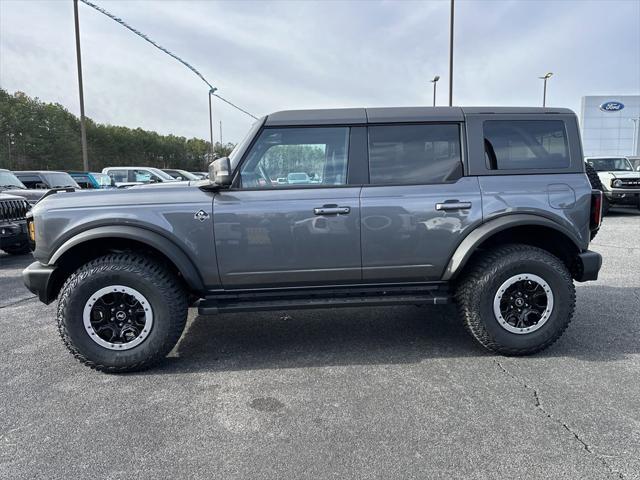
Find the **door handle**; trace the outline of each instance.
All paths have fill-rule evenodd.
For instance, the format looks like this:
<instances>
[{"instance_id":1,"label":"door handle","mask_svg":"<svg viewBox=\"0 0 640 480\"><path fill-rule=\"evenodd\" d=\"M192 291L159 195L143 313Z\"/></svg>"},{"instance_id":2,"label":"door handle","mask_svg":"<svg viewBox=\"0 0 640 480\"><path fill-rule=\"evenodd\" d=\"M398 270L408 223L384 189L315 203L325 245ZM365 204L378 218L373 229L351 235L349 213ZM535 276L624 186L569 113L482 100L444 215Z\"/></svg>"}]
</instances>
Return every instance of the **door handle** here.
<instances>
[{"instance_id":1,"label":"door handle","mask_svg":"<svg viewBox=\"0 0 640 480\"><path fill-rule=\"evenodd\" d=\"M314 208L314 215L331 215L348 214L350 211L350 207L335 207L324 207Z\"/></svg>"},{"instance_id":2,"label":"door handle","mask_svg":"<svg viewBox=\"0 0 640 480\"><path fill-rule=\"evenodd\" d=\"M473 203L470 202L446 201L443 203L436 203L435 210L442 211L448 211L455 210L470 209Z\"/></svg>"}]
</instances>

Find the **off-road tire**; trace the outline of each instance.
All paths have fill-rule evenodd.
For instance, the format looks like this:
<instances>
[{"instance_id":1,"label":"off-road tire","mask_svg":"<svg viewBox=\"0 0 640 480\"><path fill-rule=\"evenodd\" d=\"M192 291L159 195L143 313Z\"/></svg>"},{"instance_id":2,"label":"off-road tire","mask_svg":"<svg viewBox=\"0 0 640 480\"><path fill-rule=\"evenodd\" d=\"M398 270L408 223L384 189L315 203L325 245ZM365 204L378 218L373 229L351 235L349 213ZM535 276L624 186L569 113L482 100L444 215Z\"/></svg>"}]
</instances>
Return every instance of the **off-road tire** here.
<instances>
[{"instance_id":1,"label":"off-road tire","mask_svg":"<svg viewBox=\"0 0 640 480\"><path fill-rule=\"evenodd\" d=\"M3 250L7 253L11 255L23 255L31 252L29 245L26 242L25 244L21 244L16 246L7 246L3 247Z\"/></svg>"},{"instance_id":2,"label":"off-road tire","mask_svg":"<svg viewBox=\"0 0 640 480\"><path fill-rule=\"evenodd\" d=\"M473 260L466 270L458 284L455 296L460 315L466 328L475 339L488 350L505 355L519 356L532 354L543 350L551 345L560 337L571 321L575 306L575 290L572 278L568 269L562 261L548 252L536 247L519 244L510 244L486 251ZM493 300L498 289L506 279L522 273L527 273L537 275L547 282L554 296L554 304L550 317L538 330L524 334L511 333L500 325L493 311Z\"/></svg>"},{"instance_id":3,"label":"off-road tire","mask_svg":"<svg viewBox=\"0 0 640 480\"><path fill-rule=\"evenodd\" d=\"M57 311L57 322L60 335L64 343L76 359L94 369L105 372L118 373L142 370L151 366L166 356L179 340L185 325L188 311L187 294L182 282L162 262L146 256L135 254L110 254L95 259L82 266L69 277L62 288ZM90 338L83 324L83 310L89 297L102 288L116 284L134 288L145 296L148 300L153 312L153 325L146 339L138 345L128 350L120 351L111 350L99 345Z\"/></svg>"}]
</instances>

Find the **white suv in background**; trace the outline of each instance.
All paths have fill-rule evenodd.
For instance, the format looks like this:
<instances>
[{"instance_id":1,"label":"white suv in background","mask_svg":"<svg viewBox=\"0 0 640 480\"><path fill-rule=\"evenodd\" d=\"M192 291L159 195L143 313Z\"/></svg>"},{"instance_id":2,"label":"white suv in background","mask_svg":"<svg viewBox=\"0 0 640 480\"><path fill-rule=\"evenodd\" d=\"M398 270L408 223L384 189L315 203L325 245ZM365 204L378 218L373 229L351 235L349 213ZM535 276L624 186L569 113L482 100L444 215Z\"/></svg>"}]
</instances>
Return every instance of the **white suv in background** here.
<instances>
[{"instance_id":1,"label":"white suv in background","mask_svg":"<svg viewBox=\"0 0 640 480\"><path fill-rule=\"evenodd\" d=\"M117 187L127 187L135 185L154 183L174 182L178 181L168 174L157 168L151 167L141 167L128 166L124 167L108 167L103 169L102 173L108 174L114 181Z\"/></svg>"},{"instance_id":2,"label":"white suv in background","mask_svg":"<svg viewBox=\"0 0 640 480\"><path fill-rule=\"evenodd\" d=\"M604 196L603 201L603 213L607 213L611 205L629 205L634 206L640 209L640 167L634 169L628 158L616 156L604 157L588 157L584 160L595 169L602 184Z\"/></svg>"}]
</instances>

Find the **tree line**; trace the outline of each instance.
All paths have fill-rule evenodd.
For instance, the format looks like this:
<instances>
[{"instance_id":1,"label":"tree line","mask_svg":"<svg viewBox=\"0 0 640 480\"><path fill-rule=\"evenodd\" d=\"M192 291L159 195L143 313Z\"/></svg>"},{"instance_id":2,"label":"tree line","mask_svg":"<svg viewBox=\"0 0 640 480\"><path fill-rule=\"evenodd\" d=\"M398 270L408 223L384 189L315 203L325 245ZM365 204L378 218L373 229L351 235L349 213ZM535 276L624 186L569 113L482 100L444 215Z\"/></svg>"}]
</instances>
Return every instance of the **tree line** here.
<instances>
[{"instance_id":1,"label":"tree line","mask_svg":"<svg viewBox=\"0 0 640 480\"><path fill-rule=\"evenodd\" d=\"M80 120L60 104L44 102L20 92L11 94L0 88L0 167L12 170L82 170L82 155L80 139ZM211 159L209 142L203 139L169 135L161 135L153 131L97 123L87 117L86 123L89 164L92 171L100 171L103 167L137 165L164 168L179 168L192 171L203 171ZM221 144L216 141L213 151L213 159L228 155L235 146L231 143Z\"/></svg>"}]
</instances>

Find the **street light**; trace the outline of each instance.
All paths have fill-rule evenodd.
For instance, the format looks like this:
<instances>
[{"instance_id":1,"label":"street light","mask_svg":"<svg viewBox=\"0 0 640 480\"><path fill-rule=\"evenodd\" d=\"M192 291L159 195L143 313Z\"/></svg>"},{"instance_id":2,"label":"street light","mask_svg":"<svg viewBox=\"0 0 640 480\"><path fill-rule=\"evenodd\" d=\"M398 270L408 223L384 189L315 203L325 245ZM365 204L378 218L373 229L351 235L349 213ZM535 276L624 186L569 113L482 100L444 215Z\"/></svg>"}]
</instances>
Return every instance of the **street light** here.
<instances>
[{"instance_id":1,"label":"street light","mask_svg":"<svg viewBox=\"0 0 640 480\"><path fill-rule=\"evenodd\" d=\"M449 106L452 106L453 100L453 58L454 36L454 0L451 0L450 5L450 33L449 56Z\"/></svg>"},{"instance_id":2,"label":"street light","mask_svg":"<svg viewBox=\"0 0 640 480\"><path fill-rule=\"evenodd\" d=\"M548 72L543 76L538 78L543 80L544 81L543 92L543 105L541 106L545 107L546 105L546 93L547 81L553 74L552 72Z\"/></svg>"},{"instance_id":3,"label":"street light","mask_svg":"<svg viewBox=\"0 0 640 480\"><path fill-rule=\"evenodd\" d=\"M440 78L437 74L430 82L433 83L433 105L435 108L436 104L436 85Z\"/></svg>"},{"instance_id":4,"label":"street light","mask_svg":"<svg viewBox=\"0 0 640 480\"><path fill-rule=\"evenodd\" d=\"M633 131L632 154L633 156L637 156L640 151L639 146L640 146L638 126L640 122L640 117L635 118L628 119L634 124Z\"/></svg>"}]
</instances>

